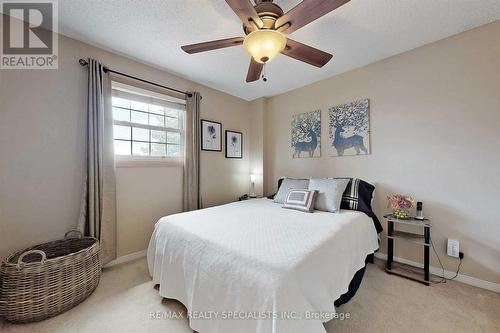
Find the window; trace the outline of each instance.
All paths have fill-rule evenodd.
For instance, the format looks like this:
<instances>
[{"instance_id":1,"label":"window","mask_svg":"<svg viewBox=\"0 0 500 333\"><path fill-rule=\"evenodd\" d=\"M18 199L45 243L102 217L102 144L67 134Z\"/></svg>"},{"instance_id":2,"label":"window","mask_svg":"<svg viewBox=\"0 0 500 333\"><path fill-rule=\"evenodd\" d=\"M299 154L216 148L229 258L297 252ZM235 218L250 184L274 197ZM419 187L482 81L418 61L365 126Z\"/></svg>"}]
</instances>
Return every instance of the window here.
<instances>
[{"instance_id":1,"label":"window","mask_svg":"<svg viewBox=\"0 0 500 333\"><path fill-rule=\"evenodd\" d=\"M151 159L180 158L183 154L184 130L184 119L185 105L165 96L116 83L113 83L113 90L112 103L114 126L114 147L115 155L126 156L136 159Z\"/></svg>"}]
</instances>

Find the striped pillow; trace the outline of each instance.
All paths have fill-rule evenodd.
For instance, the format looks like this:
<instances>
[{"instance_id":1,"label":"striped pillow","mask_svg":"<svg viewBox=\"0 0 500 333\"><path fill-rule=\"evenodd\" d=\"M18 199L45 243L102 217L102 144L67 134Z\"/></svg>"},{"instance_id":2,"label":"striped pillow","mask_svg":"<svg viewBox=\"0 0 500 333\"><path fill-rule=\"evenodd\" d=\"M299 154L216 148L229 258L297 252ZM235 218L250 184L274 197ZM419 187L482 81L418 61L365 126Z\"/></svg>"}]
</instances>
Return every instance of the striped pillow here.
<instances>
[{"instance_id":1,"label":"striped pillow","mask_svg":"<svg viewBox=\"0 0 500 333\"><path fill-rule=\"evenodd\" d=\"M283 208L298 210L304 212L312 213L314 210L315 202L317 197L318 191L314 190L298 189L294 189L289 192L283 206Z\"/></svg>"},{"instance_id":2,"label":"striped pillow","mask_svg":"<svg viewBox=\"0 0 500 333\"><path fill-rule=\"evenodd\" d=\"M335 178L338 179L348 179L349 181L345 191L344 191L341 203L341 209L354 210L363 212L372 218L374 222L377 233L380 233L383 229L377 217L374 213L371 205L373 197L373 193L375 189L375 186L360 179L356 178Z\"/></svg>"}]
</instances>

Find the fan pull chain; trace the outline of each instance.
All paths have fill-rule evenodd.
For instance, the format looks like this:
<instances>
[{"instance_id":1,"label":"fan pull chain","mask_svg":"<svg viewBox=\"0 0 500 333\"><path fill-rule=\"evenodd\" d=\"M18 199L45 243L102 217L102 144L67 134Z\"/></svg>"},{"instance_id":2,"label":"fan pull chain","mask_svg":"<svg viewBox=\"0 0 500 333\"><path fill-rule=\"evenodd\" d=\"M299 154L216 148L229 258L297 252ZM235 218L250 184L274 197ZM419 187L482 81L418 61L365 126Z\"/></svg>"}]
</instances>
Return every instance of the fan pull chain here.
<instances>
[{"instance_id":1,"label":"fan pull chain","mask_svg":"<svg viewBox=\"0 0 500 333\"><path fill-rule=\"evenodd\" d=\"M263 69L262 80L265 82L267 82L266 69L266 63L263 64Z\"/></svg>"}]
</instances>

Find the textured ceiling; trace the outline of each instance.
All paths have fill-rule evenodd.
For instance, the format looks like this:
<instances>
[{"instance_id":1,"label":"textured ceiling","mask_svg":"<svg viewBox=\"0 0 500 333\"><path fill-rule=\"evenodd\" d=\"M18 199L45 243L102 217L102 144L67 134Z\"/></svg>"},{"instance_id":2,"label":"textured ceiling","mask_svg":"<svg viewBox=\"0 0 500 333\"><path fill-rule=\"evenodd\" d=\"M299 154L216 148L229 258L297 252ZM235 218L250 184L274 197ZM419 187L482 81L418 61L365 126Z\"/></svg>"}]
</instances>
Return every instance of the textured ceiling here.
<instances>
[{"instance_id":1,"label":"textured ceiling","mask_svg":"<svg viewBox=\"0 0 500 333\"><path fill-rule=\"evenodd\" d=\"M190 55L180 50L181 45L243 35L241 22L223 0L59 0L60 33L165 69L170 72L247 100L279 94L376 61L487 23L500 19L500 0L353 0L347 4L290 35L294 39L334 54L332 61L320 69L281 55L266 66L268 82L244 83L249 62L249 56L241 46ZM274 0L286 11L301 2L297 0Z\"/></svg>"}]
</instances>

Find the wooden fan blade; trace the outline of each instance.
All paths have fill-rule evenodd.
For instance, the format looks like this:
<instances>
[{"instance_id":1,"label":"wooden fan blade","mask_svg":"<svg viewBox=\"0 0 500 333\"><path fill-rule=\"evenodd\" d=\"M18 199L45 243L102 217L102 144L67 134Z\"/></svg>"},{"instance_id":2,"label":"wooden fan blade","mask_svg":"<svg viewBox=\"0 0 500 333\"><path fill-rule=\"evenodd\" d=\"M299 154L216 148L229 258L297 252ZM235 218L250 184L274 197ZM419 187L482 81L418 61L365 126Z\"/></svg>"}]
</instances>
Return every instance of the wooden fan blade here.
<instances>
[{"instance_id":1,"label":"wooden fan blade","mask_svg":"<svg viewBox=\"0 0 500 333\"><path fill-rule=\"evenodd\" d=\"M262 70L264 65L255 61L252 57L251 62L249 68L246 79L246 82L252 82L256 81L260 79Z\"/></svg>"},{"instance_id":2,"label":"wooden fan blade","mask_svg":"<svg viewBox=\"0 0 500 333\"><path fill-rule=\"evenodd\" d=\"M182 46L181 49L190 54L201 52L234 46L243 44L244 37L236 37L232 38L225 39L206 42L188 45Z\"/></svg>"},{"instance_id":3,"label":"wooden fan blade","mask_svg":"<svg viewBox=\"0 0 500 333\"><path fill-rule=\"evenodd\" d=\"M328 53L304 44L295 41L288 38L286 47L281 53L293 58L307 63L314 66L318 67L322 67L332 59L333 55Z\"/></svg>"},{"instance_id":4,"label":"wooden fan blade","mask_svg":"<svg viewBox=\"0 0 500 333\"><path fill-rule=\"evenodd\" d=\"M254 22L258 28L262 28L264 24L255 9L250 0L226 0L227 3L231 8L238 16L249 31L255 30L255 26L251 23Z\"/></svg>"},{"instance_id":5,"label":"wooden fan blade","mask_svg":"<svg viewBox=\"0 0 500 333\"><path fill-rule=\"evenodd\" d=\"M303 0L303 1L279 18L275 23L275 28L285 34L289 34L297 30L311 22L317 19L339 7L350 1L351 0ZM281 30L278 28L282 27L289 22L289 26Z\"/></svg>"}]
</instances>

